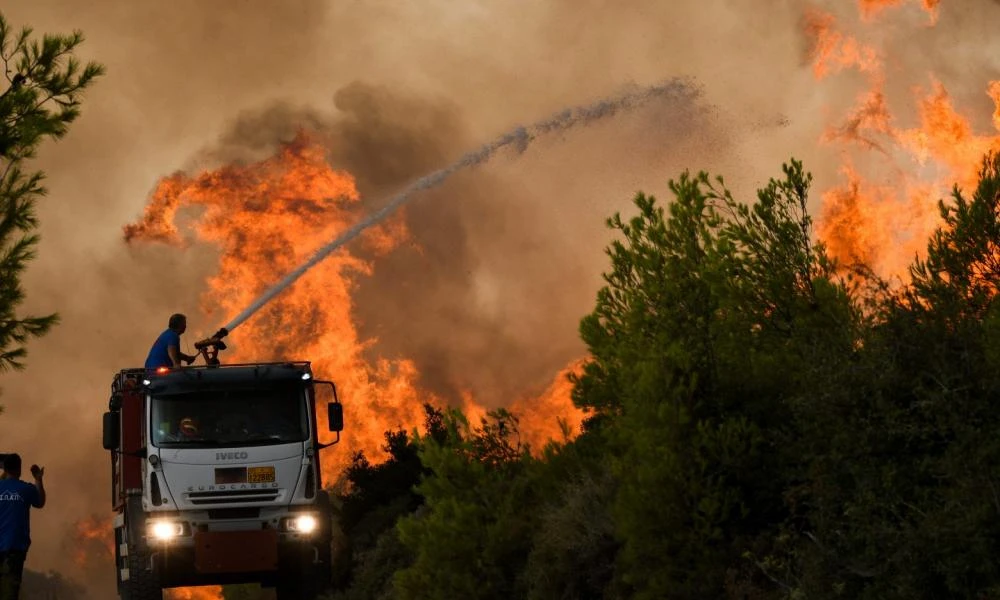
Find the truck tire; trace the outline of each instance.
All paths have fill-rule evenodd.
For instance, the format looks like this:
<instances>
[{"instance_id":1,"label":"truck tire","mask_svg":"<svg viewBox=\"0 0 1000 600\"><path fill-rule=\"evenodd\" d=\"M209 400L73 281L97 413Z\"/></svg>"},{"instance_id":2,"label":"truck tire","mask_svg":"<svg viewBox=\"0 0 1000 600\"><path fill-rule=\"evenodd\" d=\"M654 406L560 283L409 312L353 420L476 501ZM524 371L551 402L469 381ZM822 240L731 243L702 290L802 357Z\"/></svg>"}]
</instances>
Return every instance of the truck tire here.
<instances>
[{"instance_id":1,"label":"truck tire","mask_svg":"<svg viewBox=\"0 0 1000 600\"><path fill-rule=\"evenodd\" d=\"M314 573L319 582L322 591L326 591L332 587L333 581L333 565L332 561L333 549L333 516L329 492L325 490L320 490L317 495L317 503L320 508L322 516L319 536L322 541L320 542L318 560L319 564L315 565Z\"/></svg>"},{"instance_id":2,"label":"truck tire","mask_svg":"<svg viewBox=\"0 0 1000 600\"><path fill-rule=\"evenodd\" d=\"M158 580L153 571L148 568L149 562L149 555L144 551L137 552L131 550L127 561L130 574L129 580L122 583L121 594L121 600L163 600L163 593Z\"/></svg>"},{"instance_id":3,"label":"truck tire","mask_svg":"<svg viewBox=\"0 0 1000 600\"><path fill-rule=\"evenodd\" d=\"M144 529L145 525L140 498L129 498L126 505L125 524L121 531L128 550L125 563L129 571L129 579L121 583L120 590L121 600L163 600L163 594L158 577L151 567L150 555L144 539Z\"/></svg>"}]
</instances>

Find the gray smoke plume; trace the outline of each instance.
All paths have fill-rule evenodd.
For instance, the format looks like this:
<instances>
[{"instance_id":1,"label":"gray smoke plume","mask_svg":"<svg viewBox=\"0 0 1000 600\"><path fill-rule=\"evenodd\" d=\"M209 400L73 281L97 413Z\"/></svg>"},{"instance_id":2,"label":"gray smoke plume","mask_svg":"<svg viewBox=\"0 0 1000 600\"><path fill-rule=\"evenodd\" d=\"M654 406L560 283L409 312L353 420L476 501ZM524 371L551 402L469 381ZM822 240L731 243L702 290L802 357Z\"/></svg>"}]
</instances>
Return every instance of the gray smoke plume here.
<instances>
[{"instance_id":1,"label":"gray smoke plume","mask_svg":"<svg viewBox=\"0 0 1000 600\"><path fill-rule=\"evenodd\" d=\"M667 83L605 99L589 105L566 109L551 117L527 127L518 126L474 151L467 154L451 165L422 177L394 197L380 209L364 218L317 251L311 258L286 275L226 324L224 328L231 332L244 322L271 299L279 294L316 264L372 226L383 220L412 198L416 193L437 187L457 172L480 165L494 157L501 150L511 146L518 155L524 152L536 137L594 122L643 105L651 100L664 97L671 98L690 96L693 88L689 84L676 80Z\"/></svg>"}]
</instances>

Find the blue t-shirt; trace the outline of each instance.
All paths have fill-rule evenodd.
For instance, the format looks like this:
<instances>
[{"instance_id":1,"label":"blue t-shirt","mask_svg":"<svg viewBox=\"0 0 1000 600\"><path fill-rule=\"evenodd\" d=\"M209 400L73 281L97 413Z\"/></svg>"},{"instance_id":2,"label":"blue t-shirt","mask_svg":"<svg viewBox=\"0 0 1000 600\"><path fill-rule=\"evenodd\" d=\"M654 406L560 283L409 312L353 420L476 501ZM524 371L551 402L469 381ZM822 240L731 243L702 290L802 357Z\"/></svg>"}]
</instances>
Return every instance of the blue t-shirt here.
<instances>
[{"instance_id":1,"label":"blue t-shirt","mask_svg":"<svg viewBox=\"0 0 1000 600\"><path fill-rule=\"evenodd\" d=\"M169 356L168 349L169 346L176 346L179 353L180 349L180 334L170 329L166 329L155 341L151 348L145 364L145 369L155 369L161 367L173 367L173 363Z\"/></svg>"},{"instance_id":2,"label":"blue t-shirt","mask_svg":"<svg viewBox=\"0 0 1000 600\"><path fill-rule=\"evenodd\" d=\"M31 542L30 537L29 514L31 506L40 507L41 502L39 492L35 485L16 479L2 479L0 483L0 551L8 551L13 550L27 552Z\"/></svg>"}]
</instances>

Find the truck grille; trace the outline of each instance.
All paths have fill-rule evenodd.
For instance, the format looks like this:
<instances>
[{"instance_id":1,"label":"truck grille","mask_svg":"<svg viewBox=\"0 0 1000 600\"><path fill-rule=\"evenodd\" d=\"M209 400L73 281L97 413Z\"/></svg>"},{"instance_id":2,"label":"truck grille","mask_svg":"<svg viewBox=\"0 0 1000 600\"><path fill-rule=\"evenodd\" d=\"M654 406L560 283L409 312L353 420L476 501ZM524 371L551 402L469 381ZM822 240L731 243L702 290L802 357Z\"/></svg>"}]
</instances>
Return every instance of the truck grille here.
<instances>
[{"instance_id":1,"label":"truck grille","mask_svg":"<svg viewBox=\"0 0 1000 600\"><path fill-rule=\"evenodd\" d=\"M265 489L261 490L243 490L221 491L191 492L187 494L188 500L195 505L207 505L240 502L270 502L276 500L280 494L280 490L276 489Z\"/></svg>"}]
</instances>

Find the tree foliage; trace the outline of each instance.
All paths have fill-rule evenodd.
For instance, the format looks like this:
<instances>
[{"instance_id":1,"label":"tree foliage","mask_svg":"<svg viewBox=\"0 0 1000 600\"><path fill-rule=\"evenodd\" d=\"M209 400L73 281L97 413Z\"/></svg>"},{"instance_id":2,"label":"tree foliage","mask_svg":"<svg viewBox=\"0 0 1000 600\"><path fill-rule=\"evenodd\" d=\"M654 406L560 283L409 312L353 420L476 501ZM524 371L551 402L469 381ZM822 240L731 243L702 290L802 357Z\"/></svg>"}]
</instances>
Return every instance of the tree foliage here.
<instances>
[{"instance_id":1,"label":"tree foliage","mask_svg":"<svg viewBox=\"0 0 1000 600\"><path fill-rule=\"evenodd\" d=\"M425 404L424 438L415 438L403 430L387 431L383 448L388 458L375 465L361 452L357 452L345 472L339 491L334 494L336 528L339 532L334 553L336 598L340 600L392 598L392 582L395 572L406 567L412 562L411 553L400 543L395 526L399 519L414 512L422 505L423 499L415 489L422 475L429 472L418 456L420 439L442 443L447 439L442 411Z\"/></svg>"},{"instance_id":2,"label":"tree foliage","mask_svg":"<svg viewBox=\"0 0 1000 600\"><path fill-rule=\"evenodd\" d=\"M615 238L607 248L610 266L592 312L579 325L591 358L574 382L574 401L590 415L578 437L533 453L517 444L517 416L498 410L473 427L458 411L441 412L436 436L406 437L407 485L373 486L365 504L397 507L358 539L379 540L369 562L354 562L357 582L376 572L368 598L632 598L815 599L991 598L1000 594L1000 412L1000 311L995 300L1000 279L1000 157L989 155L971 195L957 189L941 206L942 223L911 270L911 283L894 288L863 269L849 271L830 260L813 238L807 209L811 178L794 159L748 203L737 202L720 179L686 173L670 183L671 200L665 207L646 194L636 195L634 216L608 219ZM379 467L356 461L351 478L368 482Z\"/></svg>"},{"instance_id":3,"label":"tree foliage","mask_svg":"<svg viewBox=\"0 0 1000 600\"><path fill-rule=\"evenodd\" d=\"M743 555L789 516L783 494L798 465L793 451L795 399L812 386L816 350L850 352L850 322L855 312L843 286L833 281L834 268L810 239L810 219L805 209L810 178L795 161L785 167L784 179L770 181L752 206L736 202L722 180L684 174L670 185L674 198L667 212L642 193L635 200L640 213L627 222L617 215L608 222L622 236L608 248L612 266L594 312L583 320L580 331L593 356L575 390L577 404L613 418L606 428L609 458L620 486L612 510L623 545L617 573L631 598L704 598L724 595L727 577L744 569Z\"/></svg>"},{"instance_id":4,"label":"tree foliage","mask_svg":"<svg viewBox=\"0 0 1000 600\"><path fill-rule=\"evenodd\" d=\"M402 519L398 526L400 540L415 553L413 565L396 573L395 586L398 597L403 599L492 598L509 598L518 591L518 576L530 548L530 527L534 519L522 509L537 502L530 472L534 460L517 441L517 419L502 409L483 418L479 428L472 429L461 413L449 412L444 421L446 436L443 442L429 441L421 446L421 460L434 474L420 482L418 490L426 500L422 512Z\"/></svg>"},{"instance_id":5,"label":"tree foliage","mask_svg":"<svg viewBox=\"0 0 1000 600\"><path fill-rule=\"evenodd\" d=\"M45 138L59 139L67 133L69 125L79 116L82 94L103 72L103 66L92 62L83 65L74 55L84 38L81 32L64 35L44 35L38 40L29 27L16 32L0 13L0 58L4 71L0 89L0 370L23 368L26 353L25 344L28 340L45 334L57 320L57 315L25 316L17 311L25 298L20 279L30 259L34 258L39 238L37 232L36 201L47 192L43 186L44 174L27 166Z\"/></svg>"}]
</instances>

